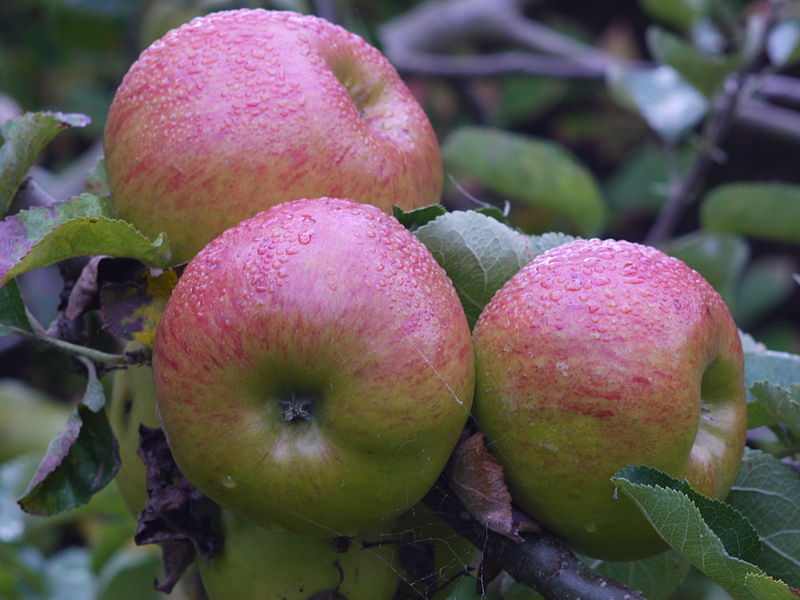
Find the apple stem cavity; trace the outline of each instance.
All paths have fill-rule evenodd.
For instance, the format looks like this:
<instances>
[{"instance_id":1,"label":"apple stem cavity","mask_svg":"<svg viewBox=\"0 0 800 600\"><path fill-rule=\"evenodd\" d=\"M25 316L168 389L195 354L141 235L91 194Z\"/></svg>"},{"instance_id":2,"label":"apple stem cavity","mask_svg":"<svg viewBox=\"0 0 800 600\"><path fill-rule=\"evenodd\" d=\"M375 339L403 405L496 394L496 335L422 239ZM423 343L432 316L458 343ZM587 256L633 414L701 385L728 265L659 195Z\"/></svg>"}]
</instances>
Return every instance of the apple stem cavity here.
<instances>
[{"instance_id":1,"label":"apple stem cavity","mask_svg":"<svg viewBox=\"0 0 800 600\"><path fill-rule=\"evenodd\" d=\"M292 391L286 396L279 398L279 404L285 422L290 423L300 421L311 421L312 415L317 399L313 394L297 392Z\"/></svg>"}]
</instances>

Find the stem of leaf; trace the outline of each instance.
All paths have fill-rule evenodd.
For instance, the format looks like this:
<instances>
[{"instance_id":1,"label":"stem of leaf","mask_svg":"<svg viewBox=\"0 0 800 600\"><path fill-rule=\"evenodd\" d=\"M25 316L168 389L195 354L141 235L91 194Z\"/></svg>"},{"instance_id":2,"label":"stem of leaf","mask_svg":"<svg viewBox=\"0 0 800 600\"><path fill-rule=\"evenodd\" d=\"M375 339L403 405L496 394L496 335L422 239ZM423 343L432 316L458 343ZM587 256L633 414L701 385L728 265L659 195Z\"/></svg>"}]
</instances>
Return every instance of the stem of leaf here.
<instances>
[{"instance_id":1,"label":"stem of leaf","mask_svg":"<svg viewBox=\"0 0 800 600\"><path fill-rule=\"evenodd\" d=\"M776 457L780 459L788 457L795 455L800 454L800 443L796 443L793 445L788 447L776 454Z\"/></svg>"},{"instance_id":2,"label":"stem of leaf","mask_svg":"<svg viewBox=\"0 0 800 600\"><path fill-rule=\"evenodd\" d=\"M131 360L127 354L115 354L103 352L95 349L68 342L46 335L7 325L2 326L9 331L15 334L49 344L63 351L73 355L85 357L97 362L110 366L125 366L130 364Z\"/></svg>"}]
</instances>

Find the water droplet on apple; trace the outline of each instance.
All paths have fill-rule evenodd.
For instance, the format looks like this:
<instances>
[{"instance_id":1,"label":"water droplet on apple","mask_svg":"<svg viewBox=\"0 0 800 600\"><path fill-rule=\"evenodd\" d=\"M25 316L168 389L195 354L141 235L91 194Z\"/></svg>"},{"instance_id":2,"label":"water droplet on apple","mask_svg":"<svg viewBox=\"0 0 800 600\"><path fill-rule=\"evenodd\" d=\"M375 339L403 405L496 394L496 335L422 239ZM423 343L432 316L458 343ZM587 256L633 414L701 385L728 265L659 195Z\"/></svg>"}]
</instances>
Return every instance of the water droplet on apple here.
<instances>
[{"instance_id":1,"label":"water droplet on apple","mask_svg":"<svg viewBox=\"0 0 800 600\"><path fill-rule=\"evenodd\" d=\"M597 527L596 523L592 522L588 523L586 523L584 527L587 532L592 533L596 532L597 531Z\"/></svg>"},{"instance_id":2,"label":"water droplet on apple","mask_svg":"<svg viewBox=\"0 0 800 600\"><path fill-rule=\"evenodd\" d=\"M223 486L229 489L233 488L237 485L235 481L232 477L228 475L223 478L222 482Z\"/></svg>"},{"instance_id":3,"label":"water droplet on apple","mask_svg":"<svg viewBox=\"0 0 800 600\"><path fill-rule=\"evenodd\" d=\"M560 450L559 446L552 442L548 441L546 442L540 443L539 446L550 452L557 452Z\"/></svg>"}]
</instances>

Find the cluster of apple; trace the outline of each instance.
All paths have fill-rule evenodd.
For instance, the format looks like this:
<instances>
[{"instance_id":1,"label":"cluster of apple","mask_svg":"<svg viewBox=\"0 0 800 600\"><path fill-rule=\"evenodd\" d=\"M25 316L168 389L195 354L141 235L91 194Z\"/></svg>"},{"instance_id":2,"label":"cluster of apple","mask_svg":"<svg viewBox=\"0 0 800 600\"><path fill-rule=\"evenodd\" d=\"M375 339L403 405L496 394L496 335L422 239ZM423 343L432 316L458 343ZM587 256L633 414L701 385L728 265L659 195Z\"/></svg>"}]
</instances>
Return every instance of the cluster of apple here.
<instances>
[{"instance_id":1,"label":"cluster of apple","mask_svg":"<svg viewBox=\"0 0 800 600\"><path fill-rule=\"evenodd\" d=\"M735 475L745 436L742 354L736 327L720 297L693 270L654 249L625 242L576 241L537 257L496 294L471 332L453 284L427 248L389 213L393 205L408 210L439 202L443 172L435 135L421 108L384 57L356 35L320 19L286 12L242 10L211 14L172 31L145 51L126 75L110 111L104 142L115 210L147 235L166 231L178 261L190 261L162 314L153 353L153 368L120 376L123 385L140 387L147 400L124 416L149 424L161 423L179 469L198 489L225 508L226 550L200 569L212 598L251 597L304 598L333 587L346 598L391 598L398 582L394 547L332 553L327 540L337 536L380 537L410 526L406 513L420 501L441 474L470 414L504 467L514 501L582 552L607 558L632 558L660 552L664 544L631 503L614 499L610 476L626 464L649 464L688 481L707 495L724 496ZM126 492L133 508L141 509L141 491ZM252 582L268 575L267 594Z\"/></svg>"}]
</instances>

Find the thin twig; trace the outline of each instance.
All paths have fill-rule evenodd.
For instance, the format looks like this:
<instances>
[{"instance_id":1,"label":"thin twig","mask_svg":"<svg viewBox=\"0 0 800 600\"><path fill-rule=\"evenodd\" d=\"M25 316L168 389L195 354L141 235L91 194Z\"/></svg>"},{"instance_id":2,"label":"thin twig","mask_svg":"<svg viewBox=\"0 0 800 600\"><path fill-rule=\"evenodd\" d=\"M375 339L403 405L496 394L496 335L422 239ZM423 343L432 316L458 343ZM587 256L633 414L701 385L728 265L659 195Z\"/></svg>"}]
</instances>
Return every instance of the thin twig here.
<instances>
[{"instance_id":1,"label":"thin twig","mask_svg":"<svg viewBox=\"0 0 800 600\"><path fill-rule=\"evenodd\" d=\"M776 457L781 459L790 457L795 455L800 454L800 443L795 443L795 444L784 449L776 454Z\"/></svg>"},{"instance_id":2,"label":"thin twig","mask_svg":"<svg viewBox=\"0 0 800 600\"><path fill-rule=\"evenodd\" d=\"M743 79L737 77L735 83L730 83L730 89L722 94L718 109L714 111L706 123L703 135L703 146L698 151L682 179L671 184L667 201L663 206L645 240L648 245L657 246L673 232L676 225L686 208L692 204L696 198L708 172L715 163L714 153L729 130L736 110L736 106L743 88Z\"/></svg>"},{"instance_id":3,"label":"thin twig","mask_svg":"<svg viewBox=\"0 0 800 600\"><path fill-rule=\"evenodd\" d=\"M88 347L72 343L50 336L32 332L24 329L9 325L4 324L2 328L11 333L38 341L46 343L70 354L86 357L96 362L111 366L125 366L132 363L137 359L129 353L119 354L113 354L104 352Z\"/></svg>"},{"instance_id":4,"label":"thin twig","mask_svg":"<svg viewBox=\"0 0 800 600\"><path fill-rule=\"evenodd\" d=\"M685 210L697 200L706 176L715 163L715 154L731 128L740 103L748 90L751 79L760 63L766 38L766 34L770 29L776 14L771 13L767 20L758 48L747 62L726 80L722 91L712 106L712 111L705 123L702 136L702 146L695 156L682 179L671 183L667 201L663 206L645 239L645 243L656 247L672 234Z\"/></svg>"},{"instance_id":5,"label":"thin twig","mask_svg":"<svg viewBox=\"0 0 800 600\"><path fill-rule=\"evenodd\" d=\"M444 479L440 479L424 499L425 504L435 511L458 533L467 539L519 582L529 585L549 600L634 600L644 600L643 594L627 587L592 570L569 550L558 537L548 532L525 533L523 542L517 542L501 534L491 531L473 519L465 517L466 511ZM516 515L515 521L531 521L527 517Z\"/></svg>"},{"instance_id":6,"label":"thin twig","mask_svg":"<svg viewBox=\"0 0 800 600\"><path fill-rule=\"evenodd\" d=\"M584 44L523 16L521 9L525 2L521 0L441 0L421 4L380 28L380 37L387 56L401 73L454 80L496 77L518 74L545 77L603 81L614 66L647 69L656 67L654 62L625 60ZM762 77L745 73L744 84L761 98L744 98L735 105L734 117L750 125L795 141L800 141L800 114L763 102L772 99L800 104L800 81L794 78L772 74ZM533 51L511 50L485 54L446 54L450 50L468 42L487 38L499 40Z\"/></svg>"}]
</instances>

